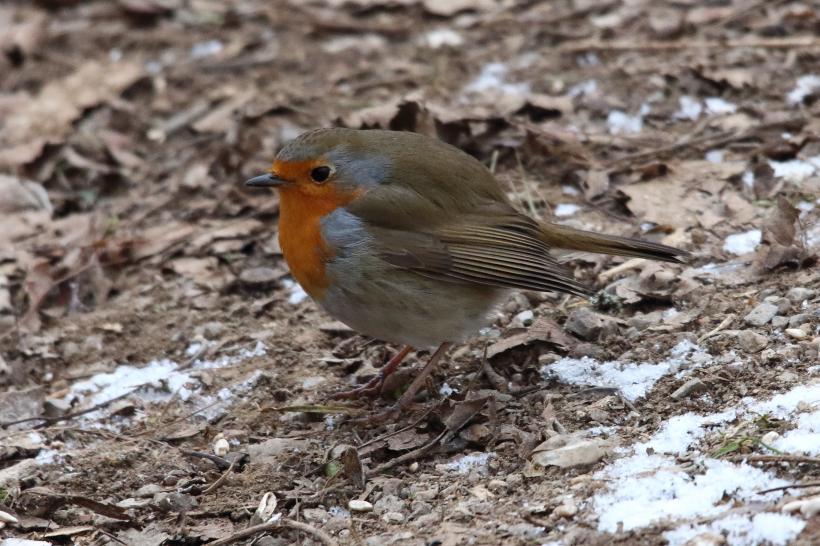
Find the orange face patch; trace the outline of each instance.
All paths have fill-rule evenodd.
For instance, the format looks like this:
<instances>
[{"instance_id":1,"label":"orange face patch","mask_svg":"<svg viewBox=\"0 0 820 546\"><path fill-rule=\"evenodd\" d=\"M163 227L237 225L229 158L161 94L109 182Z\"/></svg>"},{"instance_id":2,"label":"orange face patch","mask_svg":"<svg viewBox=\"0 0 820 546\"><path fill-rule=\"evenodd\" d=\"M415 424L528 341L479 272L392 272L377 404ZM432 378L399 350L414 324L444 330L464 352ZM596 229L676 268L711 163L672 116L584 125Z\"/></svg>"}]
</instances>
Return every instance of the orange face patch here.
<instances>
[{"instance_id":1,"label":"orange face patch","mask_svg":"<svg viewBox=\"0 0 820 546\"><path fill-rule=\"evenodd\" d=\"M349 193L341 192L332 178L319 185L311 179L310 174L313 169L328 164L322 157L314 160L287 162L277 159L270 171L289 183L279 188L280 196L279 241L284 255L293 276L303 288L314 300L322 301L330 281L327 277L325 263L333 257L333 252L323 239L319 223L322 217L349 203L362 193L358 192Z\"/></svg>"}]
</instances>

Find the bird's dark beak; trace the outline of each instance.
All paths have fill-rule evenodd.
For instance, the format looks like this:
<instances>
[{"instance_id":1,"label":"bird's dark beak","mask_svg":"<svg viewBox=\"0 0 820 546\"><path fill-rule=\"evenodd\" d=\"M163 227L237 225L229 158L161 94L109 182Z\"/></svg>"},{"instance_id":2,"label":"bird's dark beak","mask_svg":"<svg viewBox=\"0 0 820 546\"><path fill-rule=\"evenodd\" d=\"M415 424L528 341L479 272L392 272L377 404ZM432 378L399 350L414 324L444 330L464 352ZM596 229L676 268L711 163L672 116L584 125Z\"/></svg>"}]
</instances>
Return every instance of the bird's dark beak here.
<instances>
[{"instance_id":1,"label":"bird's dark beak","mask_svg":"<svg viewBox=\"0 0 820 546\"><path fill-rule=\"evenodd\" d=\"M270 173L252 178L246 181L244 185L250 187L281 187L287 182L271 172Z\"/></svg>"}]
</instances>

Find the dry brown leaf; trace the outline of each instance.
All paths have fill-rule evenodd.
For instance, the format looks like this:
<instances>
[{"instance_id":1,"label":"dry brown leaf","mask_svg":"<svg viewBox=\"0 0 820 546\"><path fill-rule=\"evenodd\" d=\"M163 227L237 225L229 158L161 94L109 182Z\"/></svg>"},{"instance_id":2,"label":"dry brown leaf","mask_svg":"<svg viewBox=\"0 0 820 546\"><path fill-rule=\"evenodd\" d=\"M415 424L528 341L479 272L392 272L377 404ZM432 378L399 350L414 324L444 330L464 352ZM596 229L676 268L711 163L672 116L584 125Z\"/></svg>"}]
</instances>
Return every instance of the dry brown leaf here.
<instances>
[{"instance_id":1,"label":"dry brown leaf","mask_svg":"<svg viewBox=\"0 0 820 546\"><path fill-rule=\"evenodd\" d=\"M10 214L28 210L33 210L52 211L53 207L46 191L40 184L12 176L0 174L0 214Z\"/></svg>"}]
</instances>

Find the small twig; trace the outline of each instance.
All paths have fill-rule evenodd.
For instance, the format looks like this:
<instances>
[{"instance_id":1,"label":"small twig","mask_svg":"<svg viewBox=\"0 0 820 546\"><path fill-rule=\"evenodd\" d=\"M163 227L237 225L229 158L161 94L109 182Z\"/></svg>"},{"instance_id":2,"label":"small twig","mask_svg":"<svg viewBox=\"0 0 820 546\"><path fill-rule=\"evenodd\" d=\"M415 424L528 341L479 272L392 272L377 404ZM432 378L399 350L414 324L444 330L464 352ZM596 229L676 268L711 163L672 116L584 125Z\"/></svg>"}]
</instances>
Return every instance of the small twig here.
<instances>
[{"instance_id":1,"label":"small twig","mask_svg":"<svg viewBox=\"0 0 820 546\"><path fill-rule=\"evenodd\" d=\"M228 461L222 458L212 454L202 452L179 450L184 454L189 456L201 458L209 460L215 463L220 470L232 469L234 463Z\"/></svg>"},{"instance_id":2,"label":"small twig","mask_svg":"<svg viewBox=\"0 0 820 546\"><path fill-rule=\"evenodd\" d=\"M104 535L113 540L125 546L129 546L127 543L119 539L115 536L101 529L97 529L97 532L104 534Z\"/></svg>"},{"instance_id":3,"label":"small twig","mask_svg":"<svg viewBox=\"0 0 820 546\"><path fill-rule=\"evenodd\" d=\"M220 403L221 401L217 400L217 401L177 419L168 423L140 433L130 436L130 438L134 438L142 436L148 434L156 432L162 429L177 423L185 420Z\"/></svg>"},{"instance_id":4,"label":"small twig","mask_svg":"<svg viewBox=\"0 0 820 546\"><path fill-rule=\"evenodd\" d=\"M233 470L236 461L232 461L228 469L224 472L222 476L210 486L201 493L203 494L207 494L212 492L219 488L222 485Z\"/></svg>"},{"instance_id":5,"label":"small twig","mask_svg":"<svg viewBox=\"0 0 820 546\"><path fill-rule=\"evenodd\" d=\"M433 405L419 418L412 424L393 432L375 438L364 443L357 447L357 451L366 446L382 440L386 440L386 439L411 429L417 425L424 419L434 410L443 403L444 399L441 399L438 403Z\"/></svg>"},{"instance_id":6,"label":"small twig","mask_svg":"<svg viewBox=\"0 0 820 546\"><path fill-rule=\"evenodd\" d=\"M813 482L811 483L790 485L777 487L772 488L757 492L756 494L763 494L776 491L784 491L790 489L796 489L812 487L820 486L820 482Z\"/></svg>"},{"instance_id":7,"label":"small twig","mask_svg":"<svg viewBox=\"0 0 820 546\"><path fill-rule=\"evenodd\" d=\"M103 408L114 402L127 397L134 393L139 387L129 391L129 392L81 411L74 412L57 417L38 417L30 418L4 423L0 423L0 428L5 428L14 425L32 421L44 421L38 425L33 428L38 429L43 428L57 422L68 420Z\"/></svg>"},{"instance_id":8,"label":"small twig","mask_svg":"<svg viewBox=\"0 0 820 546\"><path fill-rule=\"evenodd\" d=\"M716 328L709 332L698 338L698 344L702 343L705 340L717 334L722 330L731 324L735 317L735 314L731 314L725 318Z\"/></svg>"},{"instance_id":9,"label":"small twig","mask_svg":"<svg viewBox=\"0 0 820 546\"><path fill-rule=\"evenodd\" d=\"M731 462L786 462L801 463L816 464L820 465L820 458L815 457L788 455L737 455L730 457L719 459Z\"/></svg>"},{"instance_id":10,"label":"small twig","mask_svg":"<svg viewBox=\"0 0 820 546\"><path fill-rule=\"evenodd\" d=\"M578 42L565 43L554 50L558 52L576 52L601 50L610 51L673 51L683 49L728 49L748 47L755 48L787 49L816 47L820 46L820 40L812 36L802 37L759 39L748 39L717 41L693 40L681 40L665 42L615 41Z\"/></svg>"},{"instance_id":11,"label":"small twig","mask_svg":"<svg viewBox=\"0 0 820 546\"><path fill-rule=\"evenodd\" d=\"M427 444L413 451L391 460L367 472L367 477L375 476L384 471L400 464L412 461L420 457L437 445L440 441L449 431L445 430L433 440Z\"/></svg>"},{"instance_id":12,"label":"small twig","mask_svg":"<svg viewBox=\"0 0 820 546\"><path fill-rule=\"evenodd\" d=\"M304 532L316 538L328 546L338 546L338 543L329 535L325 532L312 526L283 517L276 521L272 521L251 527L238 532L228 537L209 543L209 546L223 546L244 538L246 538L262 532L271 531L282 528L288 528Z\"/></svg>"}]
</instances>

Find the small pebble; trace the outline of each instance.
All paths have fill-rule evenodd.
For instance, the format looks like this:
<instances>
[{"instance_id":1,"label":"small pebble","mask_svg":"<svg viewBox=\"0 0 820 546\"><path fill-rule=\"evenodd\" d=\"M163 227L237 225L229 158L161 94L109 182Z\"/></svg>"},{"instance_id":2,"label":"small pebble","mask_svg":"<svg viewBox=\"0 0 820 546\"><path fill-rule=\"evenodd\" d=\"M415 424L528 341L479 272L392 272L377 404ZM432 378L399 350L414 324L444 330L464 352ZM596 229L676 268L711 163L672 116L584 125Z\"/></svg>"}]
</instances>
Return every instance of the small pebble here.
<instances>
[{"instance_id":1,"label":"small pebble","mask_svg":"<svg viewBox=\"0 0 820 546\"><path fill-rule=\"evenodd\" d=\"M776 431L770 431L761 438L761 442L767 445L770 445L781 437Z\"/></svg>"},{"instance_id":2,"label":"small pebble","mask_svg":"<svg viewBox=\"0 0 820 546\"><path fill-rule=\"evenodd\" d=\"M517 314L516 317L524 326L530 326L533 322L534 318L534 314L532 310L526 310Z\"/></svg>"},{"instance_id":3,"label":"small pebble","mask_svg":"<svg viewBox=\"0 0 820 546\"><path fill-rule=\"evenodd\" d=\"M807 338L807 333L801 329L797 328L790 328L785 330L786 334L794 339L799 340L803 340Z\"/></svg>"},{"instance_id":4,"label":"small pebble","mask_svg":"<svg viewBox=\"0 0 820 546\"><path fill-rule=\"evenodd\" d=\"M796 304L800 304L804 301L813 299L815 295L815 291L801 287L796 287L791 289L787 292L786 296L792 303Z\"/></svg>"},{"instance_id":5,"label":"small pebble","mask_svg":"<svg viewBox=\"0 0 820 546\"><path fill-rule=\"evenodd\" d=\"M5 523L12 523L16 524L20 521L15 517L8 513L3 511L0 511L0 522Z\"/></svg>"},{"instance_id":6,"label":"small pebble","mask_svg":"<svg viewBox=\"0 0 820 546\"><path fill-rule=\"evenodd\" d=\"M228 454L230 450L230 446L228 441L224 438L221 438L214 443L214 453L219 457L223 457Z\"/></svg>"},{"instance_id":7,"label":"small pebble","mask_svg":"<svg viewBox=\"0 0 820 546\"><path fill-rule=\"evenodd\" d=\"M708 387L699 379L695 378L687 382L674 392L671 396L672 399L679 400L694 395L700 394L708 391Z\"/></svg>"},{"instance_id":8,"label":"small pebble","mask_svg":"<svg viewBox=\"0 0 820 546\"><path fill-rule=\"evenodd\" d=\"M373 505L369 502L361 500L354 500L349 500L348 507L351 511L360 512L370 512L374 509Z\"/></svg>"},{"instance_id":9,"label":"small pebble","mask_svg":"<svg viewBox=\"0 0 820 546\"><path fill-rule=\"evenodd\" d=\"M771 303L764 303L759 305L747 315L744 317L744 321L754 326L761 327L768 323L778 312L778 306Z\"/></svg>"},{"instance_id":10,"label":"small pebble","mask_svg":"<svg viewBox=\"0 0 820 546\"><path fill-rule=\"evenodd\" d=\"M418 462L413 462L409 467L408 469L409 471L414 473L417 472L420 466Z\"/></svg>"},{"instance_id":11,"label":"small pebble","mask_svg":"<svg viewBox=\"0 0 820 546\"><path fill-rule=\"evenodd\" d=\"M571 518L577 514L578 508L573 504L561 504L553 510L552 515L557 518Z\"/></svg>"}]
</instances>

